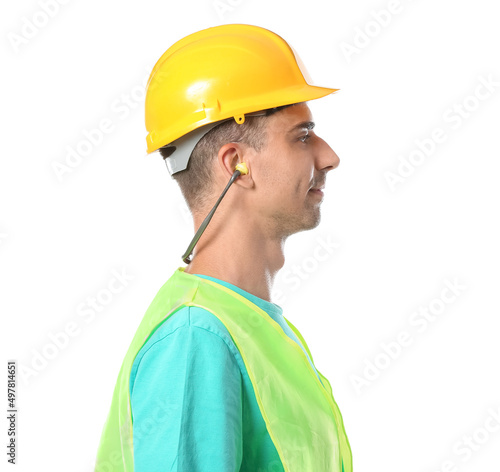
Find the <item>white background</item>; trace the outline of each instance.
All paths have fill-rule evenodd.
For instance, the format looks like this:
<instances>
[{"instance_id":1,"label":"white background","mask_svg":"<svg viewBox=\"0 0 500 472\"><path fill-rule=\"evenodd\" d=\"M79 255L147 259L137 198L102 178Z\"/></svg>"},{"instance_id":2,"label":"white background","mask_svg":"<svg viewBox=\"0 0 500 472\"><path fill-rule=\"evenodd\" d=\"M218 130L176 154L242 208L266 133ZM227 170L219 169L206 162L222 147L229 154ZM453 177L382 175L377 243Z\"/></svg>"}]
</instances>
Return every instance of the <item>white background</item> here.
<instances>
[{"instance_id":1,"label":"white background","mask_svg":"<svg viewBox=\"0 0 500 472\"><path fill-rule=\"evenodd\" d=\"M235 0L175 2L70 1L44 14L41 1L11 2L1 16L3 71L1 75L0 272L4 385L7 359L16 359L24 371L18 386L18 465L16 470L91 471L119 367L135 329L158 289L182 263L181 257L194 232L180 193L158 154L146 156L143 86L155 62L172 43L191 32L225 23L248 23L266 27L284 37L297 50L316 84L342 89L335 94L310 103L319 133L336 150L342 164L328 176L321 224L316 229L291 237L286 246L286 264L276 284L275 301L284 308L284 315L299 328L311 348L316 366L331 382L352 445L355 471L498 471L500 466L499 285L500 74L498 13L492 1L383 0L356 2ZM59 180L53 166L66 163L68 147L85 149L85 133L100 126L103 119L113 129ZM128 275L119 292L106 299L104 290L114 277L113 271ZM439 302L447 282L461 286L453 301ZM82 316L88 297L98 296L104 303ZM418 310L429 306L438 315L426 322ZM434 128L441 128L444 142L429 144ZM412 344L398 348L393 344L404 331ZM429 145L427 155L418 152L417 139ZM401 176L391 189L386 172ZM383 345L392 346L392 358L385 354ZM1 444L8 442L4 420ZM330 253L317 249L321 244L330 245ZM72 337L62 334L70 322ZM491 81L490 92L479 83ZM2 471L8 457L2 452Z\"/></svg>"}]
</instances>

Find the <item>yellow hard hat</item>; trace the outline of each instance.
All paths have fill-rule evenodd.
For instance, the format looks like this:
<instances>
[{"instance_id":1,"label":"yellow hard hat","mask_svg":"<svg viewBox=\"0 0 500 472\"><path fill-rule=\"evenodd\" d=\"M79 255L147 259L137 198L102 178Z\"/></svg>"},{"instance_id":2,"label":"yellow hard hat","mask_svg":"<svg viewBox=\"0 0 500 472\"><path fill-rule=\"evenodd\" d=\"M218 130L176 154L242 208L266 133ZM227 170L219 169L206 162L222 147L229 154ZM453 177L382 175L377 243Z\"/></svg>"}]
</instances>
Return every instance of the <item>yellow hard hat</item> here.
<instances>
[{"instance_id":1,"label":"yellow hard hat","mask_svg":"<svg viewBox=\"0 0 500 472\"><path fill-rule=\"evenodd\" d=\"M245 114L285 105L302 102L322 97L338 90L311 85L309 76L298 55L288 43L275 33L260 27L241 24L231 24L209 28L190 35L178 41L163 54L154 67L148 80L145 103L145 116L147 133L147 152L151 153L198 129L231 118L241 125L245 120Z\"/></svg>"}]
</instances>

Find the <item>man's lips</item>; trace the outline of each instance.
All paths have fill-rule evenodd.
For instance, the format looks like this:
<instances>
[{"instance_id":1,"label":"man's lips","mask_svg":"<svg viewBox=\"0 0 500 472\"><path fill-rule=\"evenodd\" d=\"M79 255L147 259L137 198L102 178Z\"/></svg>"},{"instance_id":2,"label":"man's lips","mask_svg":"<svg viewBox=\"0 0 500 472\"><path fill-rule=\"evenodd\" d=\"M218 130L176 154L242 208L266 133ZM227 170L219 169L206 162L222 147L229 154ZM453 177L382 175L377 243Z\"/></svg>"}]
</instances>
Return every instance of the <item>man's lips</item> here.
<instances>
[{"instance_id":1,"label":"man's lips","mask_svg":"<svg viewBox=\"0 0 500 472\"><path fill-rule=\"evenodd\" d=\"M315 194L323 196L323 192L324 186L320 186L322 187L314 187L309 190L312 194Z\"/></svg>"}]
</instances>

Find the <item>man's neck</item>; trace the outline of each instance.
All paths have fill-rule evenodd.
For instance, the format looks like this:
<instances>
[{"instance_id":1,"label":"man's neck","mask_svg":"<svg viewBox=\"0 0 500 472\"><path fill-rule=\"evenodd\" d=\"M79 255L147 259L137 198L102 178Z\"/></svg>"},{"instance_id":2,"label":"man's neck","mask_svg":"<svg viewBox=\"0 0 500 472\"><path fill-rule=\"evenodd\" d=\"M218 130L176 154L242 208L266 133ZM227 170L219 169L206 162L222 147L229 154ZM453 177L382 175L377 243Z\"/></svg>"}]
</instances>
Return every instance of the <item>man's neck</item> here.
<instances>
[{"instance_id":1,"label":"man's neck","mask_svg":"<svg viewBox=\"0 0 500 472\"><path fill-rule=\"evenodd\" d=\"M271 294L275 275L284 266L284 239L269 239L259 231L252 231L252 225L228 226L215 224L208 230L212 222L198 243L191 263L186 267L185 272L210 276L232 284L254 295L267 301L271 301Z\"/></svg>"}]
</instances>

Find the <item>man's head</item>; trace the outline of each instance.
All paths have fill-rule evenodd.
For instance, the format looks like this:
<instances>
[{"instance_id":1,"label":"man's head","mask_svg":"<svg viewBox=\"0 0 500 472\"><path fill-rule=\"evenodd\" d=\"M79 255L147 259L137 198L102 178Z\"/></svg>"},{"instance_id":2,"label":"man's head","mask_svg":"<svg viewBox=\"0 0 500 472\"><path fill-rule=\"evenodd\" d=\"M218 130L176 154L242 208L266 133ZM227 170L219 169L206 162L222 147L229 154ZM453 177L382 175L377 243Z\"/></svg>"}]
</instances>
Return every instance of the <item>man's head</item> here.
<instances>
[{"instance_id":1,"label":"man's head","mask_svg":"<svg viewBox=\"0 0 500 472\"><path fill-rule=\"evenodd\" d=\"M272 239L315 227L319 222L319 207L323 193L309 189L323 184L326 171L338 166L338 158L324 141L314 134L311 114L306 102L331 94L339 89L312 86L309 75L298 55L284 39L269 30L255 26L238 24L218 26L194 33L178 41L163 54L154 67L148 82L146 96L146 139L149 153L159 150L165 158L169 172L178 183L198 225L231 179L234 186L221 203L217 215L226 227L238 227L239 223L250 224ZM248 174L232 178L236 165L243 162L251 169ZM215 205L188 250L192 249L215 211ZM251 114L275 108L271 115L256 117ZM225 212L226 219L222 219L221 212Z\"/></svg>"}]
</instances>

